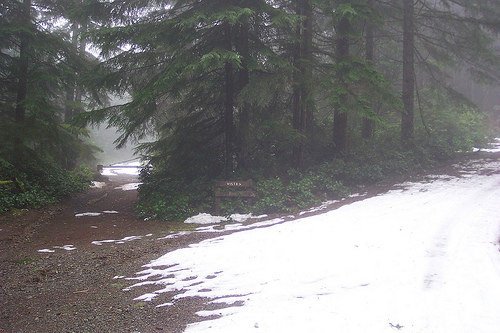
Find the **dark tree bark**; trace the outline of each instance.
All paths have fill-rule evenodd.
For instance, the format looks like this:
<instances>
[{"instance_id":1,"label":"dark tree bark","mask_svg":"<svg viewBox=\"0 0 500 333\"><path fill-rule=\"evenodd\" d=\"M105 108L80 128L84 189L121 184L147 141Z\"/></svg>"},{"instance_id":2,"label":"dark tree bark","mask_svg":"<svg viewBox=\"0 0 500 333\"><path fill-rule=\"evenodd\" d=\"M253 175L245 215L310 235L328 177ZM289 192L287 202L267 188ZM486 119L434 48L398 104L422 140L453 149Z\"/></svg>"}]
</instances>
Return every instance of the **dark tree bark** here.
<instances>
[{"instance_id":1,"label":"dark tree bark","mask_svg":"<svg viewBox=\"0 0 500 333\"><path fill-rule=\"evenodd\" d=\"M407 144L413 137L414 127L414 106L415 82L414 59L414 0L403 0L403 71L402 94L402 100L404 107L402 115L401 130L401 137L403 144Z\"/></svg>"},{"instance_id":2,"label":"dark tree bark","mask_svg":"<svg viewBox=\"0 0 500 333\"><path fill-rule=\"evenodd\" d=\"M80 34L79 39L80 39L78 47L78 52L81 57L84 58L86 57L86 49L87 41L85 33L87 32L88 28L87 24L85 21L80 27ZM81 105L83 94L82 87L77 84L76 83L75 92L75 102L77 103L77 107L74 110L75 115L84 111Z\"/></svg>"},{"instance_id":3,"label":"dark tree bark","mask_svg":"<svg viewBox=\"0 0 500 333\"><path fill-rule=\"evenodd\" d=\"M225 69L225 91L224 114L225 151L225 166L226 176L230 176L234 170L233 166L234 164L233 156L234 138L234 82L233 65L228 61L226 61L224 71ZM224 35L225 41L225 45L228 50L232 50L232 45L231 26L227 23L225 23Z\"/></svg>"},{"instance_id":4,"label":"dark tree bark","mask_svg":"<svg viewBox=\"0 0 500 333\"><path fill-rule=\"evenodd\" d=\"M374 66L374 30L375 26L369 19L366 23L366 30L365 57L369 64ZM362 124L362 138L365 140L371 140L373 136L373 130L374 124L372 119L365 117ZM374 0L368 0L367 4L372 11L373 9ZM372 109L374 105L372 101Z\"/></svg>"},{"instance_id":5,"label":"dark tree bark","mask_svg":"<svg viewBox=\"0 0 500 333\"><path fill-rule=\"evenodd\" d=\"M68 84L66 91L66 102L64 116L64 120L67 124L71 120L74 115L75 90L75 81ZM78 52L78 42L79 30L76 23L74 23L72 29L72 46L75 52Z\"/></svg>"},{"instance_id":6,"label":"dark tree bark","mask_svg":"<svg viewBox=\"0 0 500 333\"><path fill-rule=\"evenodd\" d=\"M248 148L248 143L250 119L250 106L244 102L241 106L240 116L239 120L240 124L238 152L238 169L246 169L248 166L249 153ZM238 79L239 82L238 87L240 93L249 82L249 72L247 59L249 59L249 27L248 22L246 22L240 26L240 32L238 40L236 41L236 45L242 57L241 66Z\"/></svg>"},{"instance_id":7,"label":"dark tree bark","mask_svg":"<svg viewBox=\"0 0 500 333\"><path fill-rule=\"evenodd\" d=\"M300 84L301 78L300 73L297 71L293 73L293 83L292 106L292 126L295 132L301 133L301 101ZM297 168L301 163L303 159L303 150L300 142L294 144L292 157L293 161L293 165ZM293 62L295 68L299 68L299 63L301 60L301 47L300 42L296 42L293 46ZM297 37L301 35L301 26L299 25L296 30ZM297 14L300 15L300 6L298 6Z\"/></svg>"},{"instance_id":8,"label":"dark tree bark","mask_svg":"<svg viewBox=\"0 0 500 333\"><path fill-rule=\"evenodd\" d=\"M343 94L342 92L339 97L335 107L333 130L333 134L334 154L340 154L347 149L347 135L348 117L347 113L343 107L347 102L347 92L348 88L347 84L343 78L346 74L347 69L343 66L336 72L338 84L342 85ZM349 53L349 37L350 23L347 17L342 18L337 27L336 54L336 59L337 65L347 60Z\"/></svg>"},{"instance_id":9,"label":"dark tree bark","mask_svg":"<svg viewBox=\"0 0 500 333\"><path fill-rule=\"evenodd\" d=\"M301 0L297 2L297 15L304 15L304 19L299 25L297 29L297 34L299 41L295 46L294 63L299 72L294 75L294 90L292 98L293 108L293 127L300 135L300 139L295 145L293 151L293 166L298 169L303 169L304 156L305 152L305 145L308 133L310 131L313 119L313 110L311 98L312 69L311 65L312 57L312 28L313 16L312 6L309 0Z\"/></svg>"},{"instance_id":10,"label":"dark tree bark","mask_svg":"<svg viewBox=\"0 0 500 333\"><path fill-rule=\"evenodd\" d=\"M311 0L303 0L304 24L304 28L302 38L303 52L303 56L305 60L303 64L304 80L303 78L304 83L302 91L303 111L304 114L303 119L303 127L306 135L308 135L312 129L314 110L312 103L312 89L313 77L312 64L313 60L312 53L313 29L313 10Z\"/></svg>"},{"instance_id":11,"label":"dark tree bark","mask_svg":"<svg viewBox=\"0 0 500 333\"><path fill-rule=\"evenodd\" d=\"M19 74L17 92L15 115L15 122L18 124L24 124L26 117L26 110L24 103L27 96L28 86L29 49L30 37L28 32L22 32L20 38ZM31 0L24 0L21 8L20 17L20 23L28 30L31 22Z\"/></svg>"},{"instance_id":12,"label":"dark tree bark","mask_svg":"<svg viewBox=\"0 0 500 333\"><path fill-rule=\"evenodd\" d=\"M233 161L234 127L234 86L233 67L230 62L226 62L225 67L225 94L224 115L225 149L225 157L226 175L230 175L233 171Z\"/></svg>"}]
</instances>

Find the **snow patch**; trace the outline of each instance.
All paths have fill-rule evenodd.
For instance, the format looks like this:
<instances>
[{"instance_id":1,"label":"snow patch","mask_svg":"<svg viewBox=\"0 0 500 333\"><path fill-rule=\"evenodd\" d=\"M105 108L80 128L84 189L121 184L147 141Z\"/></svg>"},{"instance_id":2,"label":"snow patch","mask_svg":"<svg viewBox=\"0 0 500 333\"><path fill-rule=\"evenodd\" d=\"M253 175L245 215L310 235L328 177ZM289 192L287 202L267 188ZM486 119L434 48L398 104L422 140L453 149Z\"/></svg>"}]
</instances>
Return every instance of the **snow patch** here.
<instances>
[{"instance_id":1,"label":"snow patch","mask_svg":"<svg viewBox=\"0 0 500 333\"><path fill-rule=\"evenodd\" d=\"M168 302L166 303L165 303L155 306L158 308L172 306L174 305L174 303Z\"/></svg>"},{"instance_id":2,"label":"snow patch","mask_svg":"<svg viewBox=\"0 0 500 333\"><path fill-rule=\"evenodd\" d=\"M500 325L500 254L498 250L500 211L500 163L493 162L475 166L464 166L470 177L431 177L421 183L404 183L396 190L359 201L325 213L278 224L283 219L233 227L253 229L207 240L166 254L150 263L132 279L139 281L129 288L159 286L159 290L135 298L152 302L159 294L173 291L180 292L174 299L199 296L211 298L213 302L227 304L227 308L197 313L202 316L217 315L221 318L190 324L184 332L255 332L256 328L263 332L391 332L396 329L411 332L497 332ZM200 219L214 224L212 217L204 215ZM216 229L212 226L203 226L203 232ZM496 171L482 175L480 170ZM259 223L268 228L255 228Z\"/></svg>"},{"instance_id":3,"label":"snow patch","mask_svg":"<svg viewBox=\"0 0 500 333\"><path fill-rule=\"evenodd\" d=\"M124 191L137 190L141 183L129 183L118 187L115 187L115 189L123 190Z\"/></svg>"},{"instance_id":4,"label":"snow patch","mask_svg":"<svg viewBox=\"0 0 500 333\"><path fill-rule=\"evenodd\" d=\"M46 249L39 249L38 252L43 253L54 253L55 251L56 250Z\"/></svg>"},{"instance_id":5,"label":"snow patch","mask_svg":"<svg viewBox=\"0 0 500 333\"><path fill-rule=\"evenodd\" d=\"M153 235L151 234L146 234L148 235L140 236L128 236L118 240L108 240L92 241L91 244L100 246L106 243L125 244L123 243L132 241L136 240L139 240L145 237L150 237Z\"/></svg>"},{"instance_id":6,"label":"snow patch","mask_svg":"<svg viewBox=\"0 0 500 333\"><path fill-rule=\"evenodd\" d=\"M54 246L54 248L58 249L62 249L67 251L71 251L76 250L76 246L75 248L74 245L65 245L63 246Z\"/></svg>"},{"instance_id":7,"label":"snow patch","mask_svg":"<svg viewBox=\"0 0 500 333\"><path fill-rule=\"evenodd\" d=\"M183 223L192 224L215 224L223 222L245 222L251 219L261 219L267 217L267 215L254 216L251 214L233 214L228 217L218 216L214 216L210 214L206 213L198 213L200 214L187 218Z\"/></svg>"},{"instance_id":8,"label":"snow patch","mask_svg":"<svg viewBox=\"0 0 500 333\"><path fill-rule=\"evenodd\" d=\"M101 182L93 181L91 188L102 188L106 186L106 183L105 182Z\"/></svg>"},{"instance_id":9,"label":"snow patch","mask_svg":"<svg viewBox=\"0 0 500 333\"><path fill-rule=\"evenodd\" d=\"M98 212L91 212L79 213L75 214L75 217L82 217L87 216L94 217L102 215L103 213L106 214L116 214L120 213L118 211L110 210L104 210L106 211Z\"/></svg>"},{"instance_id":10,"label":"snow patch","mask_svg":"<svg viewBox=\"0 0 500 333\"><path fill-rule=\"evenodd\" d=\"M38 250L38 252L43 253L53 253L56 251L54 249L60 249L68 251L71 251L76 250L76 246L75 248L74 245L65 245L61 246L54 246L52 247L53 249L42 249Z\"/></svg>"},{"instance_id":11,"label":"snow patch","mask_svg":"<svg viewBox=\"0 0 500 333\"><path fill-rule=\"evenodd\" d=\"M141 163L138 161L134 161L132 162L117 164L103 168L102 175L108 176L127 175L139 175L140 171Z\"/></svg>"},{"instance_id":12,"label":"snow patch","mask_svg":"<svg viewBox=\"0 0 500 333\"><path fill-rule=\"evenodd\" d=\"M223 221L227 221L227 218L220 216L212 216L211 214L205 213L198 213L200 214L187 218L184 222L184 223L191 224L212 224L219 223Z\"/></svg>"},{"instance_id":13,"label":"snow patch","mask_svg":"<svg viewBox=\"0 0 500 333\"><path fill-rule=\"evenodd\" d=\"M496 138L495 137L494 142L491 143L491 148L474 148L475 153L476 152L479 151L491 153L495 153L500 152L500 138Z\"/></svg>"},{"instance_id":14,"label":"snow patch","mask_svg":"<svg viewBox=\"0 0 500 333\"><path fill-rule=\"evenodd\" d=\"M183 232L173 233L168 235L164 237L157 238L157 240L171 239L178 238L178 237L191 234L193 232L185 231L181 231Z\"/></svg>"},{"instance_id":15,"label":"snow patch","mask_svg":"<svg viewBox=\"0 0 500 333\"><path fill-rule=\"evenodd\" d=\"M95 212L87 212L85 213L79 213L75 214L75 217L92 216L93 217L101 215L101 213Z\"/></svg>"}]
</instances>

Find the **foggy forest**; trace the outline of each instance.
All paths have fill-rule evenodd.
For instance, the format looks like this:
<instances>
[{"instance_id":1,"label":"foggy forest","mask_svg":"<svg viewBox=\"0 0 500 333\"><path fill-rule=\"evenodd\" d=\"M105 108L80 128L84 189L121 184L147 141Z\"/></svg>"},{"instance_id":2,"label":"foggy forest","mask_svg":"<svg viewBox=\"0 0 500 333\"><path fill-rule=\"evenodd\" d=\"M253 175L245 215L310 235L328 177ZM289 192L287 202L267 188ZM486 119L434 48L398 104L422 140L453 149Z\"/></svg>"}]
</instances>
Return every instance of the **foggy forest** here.
<instances>
[{"instance_id":1,"label":"foggy forest","mask_svg":"<svg viewBox=\"0 0 500 333\"><path fill-rule=\"evenodd\" d=\"M248 211L255 213L290 212L309 207L325 199L344 197L353 186L380 181L388 176L428 167L486 145L498 134L500 123L499 63L500 2L493 0L370 0L362 1L334 0L180 0L176 1L70 0L4 0L0 5L0 212L46 205L89 187L96 164L108 164L125 158L118 148L132 148L143 165L140 178L138 215L144 218L179 219L211 209L215 180L253 180L256 196L252 206L237 197L223 202L221 212ZM98 134L108 127L106 137Z\"/></svg>"}]
</instances>

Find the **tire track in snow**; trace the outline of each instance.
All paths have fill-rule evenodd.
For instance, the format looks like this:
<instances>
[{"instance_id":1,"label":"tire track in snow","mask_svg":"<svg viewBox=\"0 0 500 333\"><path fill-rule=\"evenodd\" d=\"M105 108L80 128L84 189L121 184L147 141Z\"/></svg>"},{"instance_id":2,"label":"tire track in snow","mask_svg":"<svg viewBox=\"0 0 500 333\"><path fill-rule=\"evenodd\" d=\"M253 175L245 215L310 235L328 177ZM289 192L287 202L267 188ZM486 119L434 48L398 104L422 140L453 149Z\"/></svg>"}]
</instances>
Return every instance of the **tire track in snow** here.
<instances>
[{"instance_id":1,"label":"tire track in snow","mask_svg":"<svg viewBox=\"0 0 500 333\"><path fill-rule=\"evenodd\" d=\"M447 217L442 223L432 239L430 248L428 250L429 265L428 272L424 278L424 285L426 289L433 288L438 288L446 283L446 262L448 256L456 255L457 251L467 234L470 234L470 229L474 228L474 224L480 222L473 219L484 206L476 204L481 200L485 200L494 195L494 190L500 188L498 179L489 179L485 177L484 186L472 189L468 188L460 189L456 196L463 197L439 212Z\"/></svg>"},{"instance_id":2,"label":"tire track in snow","mask_svg":"<svg viewBox=\"0 0 500 333\"><path fill-rule=\"evenodd\" d=\"M449 257L459 255L463 242L467 241L468 235L481 235L487 233L484 229L488 227L484 222L487 216L481 219L477 217L479 212L483 212L479 216L486 215L484 211L489 199L494 197L495 193L500 190L500 176L496 173L485 177L480 187L472 188L463 187L457 189L455 200L452 204L440 210L440 214L448 217L444 219L431 241L431 245L427 251L429 260L428 269L423 281L425 289L438 288L446 284L447 276L446 268ZM500 171L500 167L499 163L489 163L483 167ZM494 216L495 211L491 211L489 215ZM458 179L458 183L467 179ZM462 198L456 201L457 197ZM434 198L434 200L439 200L439 198Z\"/></svg>"}]
</instances>

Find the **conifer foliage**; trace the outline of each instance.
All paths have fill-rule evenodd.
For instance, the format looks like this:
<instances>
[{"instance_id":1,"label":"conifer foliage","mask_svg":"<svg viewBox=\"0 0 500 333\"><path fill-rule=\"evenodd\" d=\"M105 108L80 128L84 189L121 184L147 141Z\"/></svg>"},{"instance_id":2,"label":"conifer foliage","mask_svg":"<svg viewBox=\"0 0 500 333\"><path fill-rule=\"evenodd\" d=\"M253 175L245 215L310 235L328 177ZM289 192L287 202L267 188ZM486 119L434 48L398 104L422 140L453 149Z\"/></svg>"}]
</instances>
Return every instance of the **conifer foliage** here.
<instances>
[{"instance_id":1,"label":"conifer foliage","mask_svg":"<svg viewBox=\"0 0 500 333\"><path fill-rule=\"evenodd\" d=\"M117 146L148 137L153 139L139 147L149 166L143 170L140 193L142 212L170 219L210 208L213 180L255 179L258 193L255 210L284 210L343 192L346 185L379 178L385 174L408 169L410 160L416 166L450 154L457 149L466 150L487 139L483 121L486 117L456 84L453 77L466 70L470 78L493 84L499 81L499 53L495 47L500 29L499 1L394 0L136 0L35 0L38 6L31 6L31 19L27 21L24 8L30 7L30 0L21 1L8 0L8 5L2 5L2 80L8 83L2 91L2 116L16 126L27 126L31 119L55 119L62 109L64 122L75 114L80 124L106 123L122 130ZM107 106L103 97L110 94L122 97L123 104ZM12 144L35 145L36 140L17 137ZM52 18L53 26L36 24L42 16ZM91 62L85 50L90 48L100 55ZM268 199L273 191L281 193L274 204ZM42 47L44 38L52 40L51 47ZM61 22L66 22L66 33L59 28ZM44 80L37 81L35 74L44 74ZM465 121L467 130L458 130ZM56 120L48 123L55 128Z\"/></svg>"},{"instance_id":2,"label":"conifer foliage","mask_svg":"<svg viewBox=\"0 0 500 333\"><path fill-rule=\"evenodd\" d=\"M91 65L88 58L74 50L70 41L71 36L64 31L62 23L68 13L58 11L58 1L16 0L6 0L0 6L0 182L0 211L15 207L27 207L51 202L75 190L83 188L81 182L75 181L69 173L83 158L91 157L96 148L85 144L80 138L87 134L85 130L72 126L64 116L65 105L71 104L78 108L84 101L66 100L65 91L71 86L76 87L79 76ZM80 96L83 96L83 84L78 84Z\"/></svg>"},{"instance_id":3,"label":"conifer foliage","mask_svg":"<svg viewBox=\"0 0 500 333\"><path fill-rule=\"evenodd\" d=\"M422 103L421 97L433 92L454 104L457 113L478 121L472 126L477 130L481 125L480 117L465 116L477 112L451 88L453 67L467 64L474 75L480 73L492 82L498 81L498 55L493 47L499 21L491 13L499 10L500 6L493 1L485 5L477 1L413 1L301 0L297 1L236 0L116 1L103 2L108 19L101 23L103 28L90 31L89 40L101 49L103 61L95 71L93 81L96 89L106 89L127 97L127 102L121 105L95 110L84 115L87 123L104 121L123 129L119 144L154 133L156 139L140 147L151 167L144 170L141 191L142 207L146 214L167 218L176 212L192 212L209 208L212 180L253 178L265 188L274 186L277 191L294 193L299 197L319 198L320 194L309 186L321 186L304 175L325 163L352 158L352 152L368 142L373 146L393 142L390 149L397 149L399 140L405 143L401 149L422 151L424 145L430 143L436 155L456 149L448 135L434 119L436 110L447 107ZM330 175L340 182L329 187L330 195L339 190L338 184L362 178L353 168L353 173L331 170ZM377 174L391 167L376 165L372 173ZM419 136L423 127L428 135ZM399 136L392 131L399 126Z\"/></svg>"}]
</instances>

